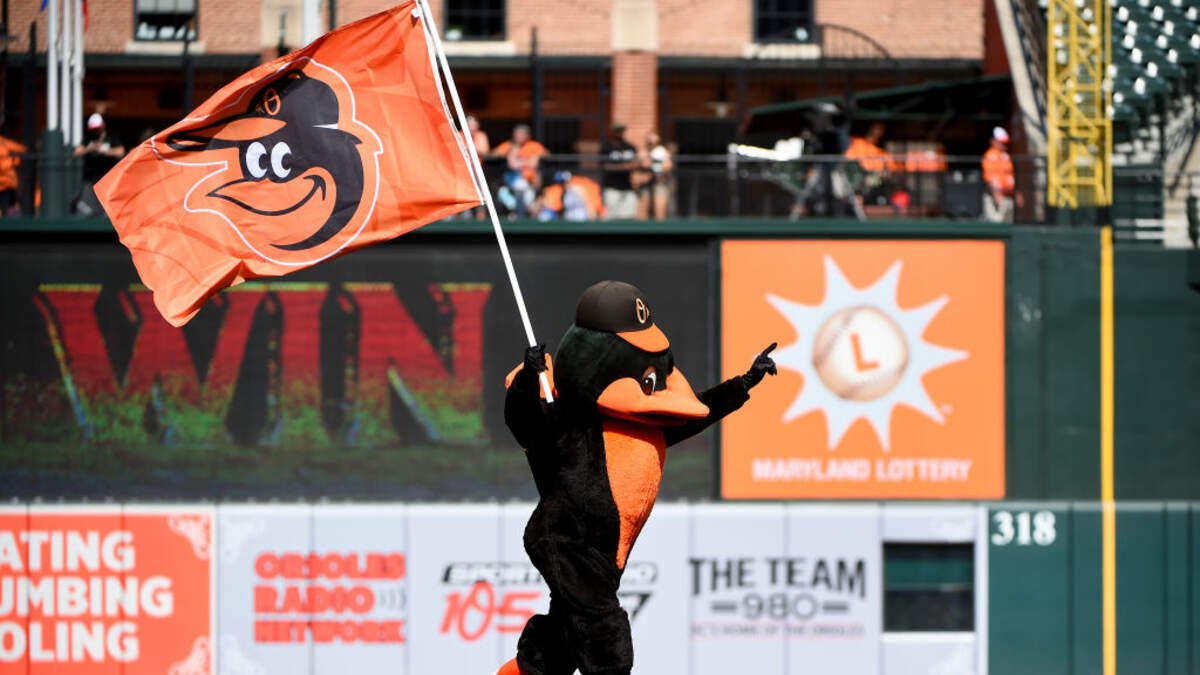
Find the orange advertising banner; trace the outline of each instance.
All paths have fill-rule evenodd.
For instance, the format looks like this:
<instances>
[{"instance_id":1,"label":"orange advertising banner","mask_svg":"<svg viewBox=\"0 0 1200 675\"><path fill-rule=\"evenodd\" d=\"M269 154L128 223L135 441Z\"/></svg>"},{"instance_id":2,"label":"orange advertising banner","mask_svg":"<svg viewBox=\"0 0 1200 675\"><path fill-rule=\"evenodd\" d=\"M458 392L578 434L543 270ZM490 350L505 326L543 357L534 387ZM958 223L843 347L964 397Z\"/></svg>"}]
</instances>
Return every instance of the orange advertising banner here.
<instances>
[{"instance_id":1,"label":"orange advertising banner","mask_svg":"<svg viewBox=\"0 0 1200 675\"><path fill-rule=\"evenodd\" d=\"M213 671L213 623L212 510L201 508L64 508L0 509L0 673L43 675L121 674L128 675L211 675Z\"/></svg>"},{"instance_id":2,"label":"orange advertising banner","mask_svg":"<svg viewBox=\"0 0 1200 675\"><path fill-rule=\"evenodd\" d=\"M753 402L721 424L721 493L728 499L831 498L998 498L1004 495L1005 398L1004 367L1004 243L999 241L861 240L729 240L722 243L722 361L725 378L740 373L765 344L777 339L780 347L772 354L780 373L753 390Z\"/></svg>"}]
</instances>

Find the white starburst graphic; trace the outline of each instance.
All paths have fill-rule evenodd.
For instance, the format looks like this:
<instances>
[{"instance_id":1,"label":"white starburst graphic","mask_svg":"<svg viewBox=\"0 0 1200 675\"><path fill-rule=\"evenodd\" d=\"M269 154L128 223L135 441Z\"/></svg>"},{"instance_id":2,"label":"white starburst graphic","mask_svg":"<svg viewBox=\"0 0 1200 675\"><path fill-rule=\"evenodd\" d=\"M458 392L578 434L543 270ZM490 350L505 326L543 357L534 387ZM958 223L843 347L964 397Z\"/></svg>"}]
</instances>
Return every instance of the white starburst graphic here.
<instances>
[{"instance_id":1,"label":"white starburst graphic","mask_svg":"<svg viewBox=\"0 0 1200 675\"><path fill-rule=\"evenodd\" d=\"M885 453L890 450L890 422L895 405L906 405L942 425L946 420L925 389L921 378L929 372L968 357L968 352L926 343L923 332L950 299L944 295L911 310L898 307L897 292L902 263L898 260L870 286L861 290L852 286L829 255L825 256L825 298L817 305L804 305L770 293L765 297L793 326L799 339L772 354L778 366L800 373L805 380L801 390L782 418L785 423L816 410L825 412L830 450L835 449L855 420L864 419L871 425ZM862 372L844 372L856 368Z\"/></svg>"}]
</instances>

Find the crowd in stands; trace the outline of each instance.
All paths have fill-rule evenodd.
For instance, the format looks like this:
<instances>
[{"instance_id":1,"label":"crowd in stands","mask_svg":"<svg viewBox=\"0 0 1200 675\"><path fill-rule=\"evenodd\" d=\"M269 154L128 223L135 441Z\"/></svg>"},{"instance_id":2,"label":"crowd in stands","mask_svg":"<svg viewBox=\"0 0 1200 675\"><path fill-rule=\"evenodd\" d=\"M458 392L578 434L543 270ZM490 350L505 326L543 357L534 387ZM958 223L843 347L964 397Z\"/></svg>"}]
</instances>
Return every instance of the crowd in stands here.
<instances>
[{"instance_id":1,"label":"crowd in stands","mask_svg":"<svg viewBox=\"0 0 1200 675\"><path fill-rule=\"evenodd\" d=\"M648 133L640 147L629 141L627 126L617 123L612 125L598 155L588 161L571 163L577 168L586 168L588 175L565 164L556 164L548 168L543 162L551 153L543 144L532 138L530 126L523 124L515 125L510 138L493 147L473 117L467 121L479 155L489 159L489 167L499 165L500 179L492 185L498 209L508 217L568 221L644 219L665 219L669 213L673 165L672 154L655 131ZM483 217L482 210L476 210L476 217Z\"/></svg>"},{"instance_id":2,"label":"crowd in stands","mask_svg":"<svg viewBox=\"0 0 1200 675\"><path fill-rule=\"evenodd\" d=\"M510 137L494 147L474 119L469 119L470 132L480 156L484 158L499 213L508 218L575 221L596 220L661 220L675 215L678 179L674 157L657 132L651 130L636 145L623 124L612 124L596 155L555 158L541 142L533 138L529 125L515 124ZM1012 222L1014 215L1015 180L1013 162L1008 152L1009 136L1001 126L993 129L985 154L974 167L981 193L973 202L974 206L949 214L940 203L930 208L929 195L941 195L949 169L944 147L937 142L905 143L903 152L884 149L885 126L874 122L862 136L844 137L842 161L812 164L806 171L802 188L796 190L792 217L811 216L858 217L900 215L946 215ZM692 168L711 173L725 169L715 165ZM475 210L475 217L485 218L482 208Z\"/></svg>"}]
</instances>

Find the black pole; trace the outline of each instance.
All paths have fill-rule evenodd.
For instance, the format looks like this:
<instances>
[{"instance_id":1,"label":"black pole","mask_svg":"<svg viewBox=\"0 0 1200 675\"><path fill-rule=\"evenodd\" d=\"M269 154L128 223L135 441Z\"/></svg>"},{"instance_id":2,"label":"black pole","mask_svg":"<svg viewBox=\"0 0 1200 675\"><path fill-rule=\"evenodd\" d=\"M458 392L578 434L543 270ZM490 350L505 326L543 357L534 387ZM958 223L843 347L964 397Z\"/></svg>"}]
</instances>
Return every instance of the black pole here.
<instances>
[{"instance_id":1,"label":"black pole","mask_svg":"<svg viewBox=\"0 0 1200 675\"><path fill-rule=\"evenodd\" d=\"M22 143L27 149L28 155L24 158L19 167L18 189L21 212L25 215L34 215L35 179L37 172L36 160L33 152L36 146L37 133L36 114L36 59L37 29L36 22L31 22L29 32L28 53L23 65L22 82L22 106L21 113Z\"/></svg>"},{"instance_id":2,"label":"black pole","mask_svg":"<svg viewBox=\"0 0 1200 675\"><path fill-rule=\"evenodd\" d=\"M286 32L287 10L285 9L280 12L280 20L278 36L277 56L284 56L290 51L288 46L286 44Z\"/></svg>"},{"instance_id":3,"label":"black pole","mask_svg":"<svg viewBox=\"0 0 1200 675\"><path fill-rule=\"evenodd\" d=\"M190 50L192 27L193 24L190 21L185 30L184 37L182 58L183 74L184 81L183 86L183 112L185 116L193 110L194 80L194 65Z\"/></svg>"},{"instance_id":4,"label":"black pole","mask_svg":"<svg viewBox=\"0 0 1200 675\"><path fill-rule=\"evenodd\" d=\"M337 28L337 23L336 14L337 4L336 0L328 0L329 31L331 31Z\"/></svg>"},{"instance_id":5,"label":"black pole","mask_svg":"<svg viewBox=\"0 0 1200 675\"><path fill-rule=\"evenodd\" d=\"M541 142L546 143L543 115L544 94L542 69L538 53L538 42L537 27L533 26L531 32L530 65L532 96L532 125L533 137Z\"/></svg>"},{"instance_id":6,"label":"black pole","mask_svg":"<svg viewBox=\"0 0 1200 675\"><path fill-rule=\"evenodd\" d=\"M1164 94L1157 97L1158 107L1159 154L1160 171L1165 171L1167 155L1167 145L1166 130L1167 132L1166 118L1168 107L1167 96Z\"/></svg>"},{"instance_id":7,"label":"black pole","mask_svg":"<svg viewBox=\"0 0 1200 675\"><path fill-rule=\"evenodd\" d=\"M735 90L735 106L737 119L740 124L748 112L748 76L747 69L744 62L739 65L736 71Z\"/></svg>"}]
</instances>

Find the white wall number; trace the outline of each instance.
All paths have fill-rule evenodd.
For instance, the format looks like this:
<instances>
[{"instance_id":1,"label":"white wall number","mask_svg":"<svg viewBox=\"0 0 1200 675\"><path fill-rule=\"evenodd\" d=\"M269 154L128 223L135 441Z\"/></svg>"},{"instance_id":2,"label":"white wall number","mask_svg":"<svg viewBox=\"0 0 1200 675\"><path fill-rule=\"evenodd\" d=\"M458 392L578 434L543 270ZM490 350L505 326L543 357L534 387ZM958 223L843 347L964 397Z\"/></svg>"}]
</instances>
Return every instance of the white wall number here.
<instances>
[{"instance_id":1,"label":"white wall number","mask_svg":"<svg viewBox=\"0 0 1200 675\"><path fill-rule=\"evenodd\" d=\"M995 529L991 536L991 543L996 546L1005 546L1014 543L1019 546L1027 546L1034 544L1045 546L1052 544L1056 539L1056 519L1054 513L1049 511L1040 511L1033 513L1026 511L1017 512L999 511L994 513L992 519Z\"/></svg>"}]
</instances>

